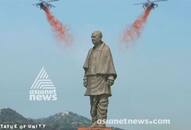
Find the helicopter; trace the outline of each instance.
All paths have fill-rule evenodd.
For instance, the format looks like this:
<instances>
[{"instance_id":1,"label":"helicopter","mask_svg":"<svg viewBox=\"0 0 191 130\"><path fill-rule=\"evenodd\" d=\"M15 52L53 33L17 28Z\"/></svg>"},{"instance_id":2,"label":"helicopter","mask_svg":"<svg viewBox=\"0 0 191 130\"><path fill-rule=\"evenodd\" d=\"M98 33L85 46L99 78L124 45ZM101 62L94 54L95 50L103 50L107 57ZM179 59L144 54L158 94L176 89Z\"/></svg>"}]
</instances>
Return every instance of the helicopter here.
<instances>
[{"instance_id":1,"label":"helicopter","mask_svg":"<svg viewBox=\"0 0 191 130\"><path fill-rule=\"evenodd\" d=\"M150 1L152 0L147 0L147 2L140 3L136 3L133 5L143 5L143 7L144 9L149 8L153 9L158 7L158 4L155 3L159 2L166 1L168 0L156 0Z\"/></svg>"},{"instance_id":2,"label":"helicopter","mask_svg":"<svg viewBox=\"0 0 191 130\"><path fill-rule=\"evenodd\" d=\"M50 2L60 1L58 0L49 0L47 1L43 0L39 0L39 3L32 4L35 5L33 6L39 7L39 8L44 10L55 7L52 3L51 5Z\"/></svg>"}]
</instances>

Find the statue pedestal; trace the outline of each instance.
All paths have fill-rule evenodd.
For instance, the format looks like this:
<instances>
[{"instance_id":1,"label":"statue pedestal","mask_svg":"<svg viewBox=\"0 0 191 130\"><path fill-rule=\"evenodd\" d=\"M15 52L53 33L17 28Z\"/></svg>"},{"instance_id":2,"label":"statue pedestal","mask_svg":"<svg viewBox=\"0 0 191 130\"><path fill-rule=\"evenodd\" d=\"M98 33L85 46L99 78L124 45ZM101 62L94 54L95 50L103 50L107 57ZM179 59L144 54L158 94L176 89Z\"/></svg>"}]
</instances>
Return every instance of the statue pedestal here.
<instances>
[{"instance_id":1,"label":"statue pedestal","mask_svg":"<svg viewBox=\"0 0 191 130\"><path fill-rule=\"evenodd\" d=\"M112 130L112 128L78 128L78 130Z\"/></svg>"}]
</instances>

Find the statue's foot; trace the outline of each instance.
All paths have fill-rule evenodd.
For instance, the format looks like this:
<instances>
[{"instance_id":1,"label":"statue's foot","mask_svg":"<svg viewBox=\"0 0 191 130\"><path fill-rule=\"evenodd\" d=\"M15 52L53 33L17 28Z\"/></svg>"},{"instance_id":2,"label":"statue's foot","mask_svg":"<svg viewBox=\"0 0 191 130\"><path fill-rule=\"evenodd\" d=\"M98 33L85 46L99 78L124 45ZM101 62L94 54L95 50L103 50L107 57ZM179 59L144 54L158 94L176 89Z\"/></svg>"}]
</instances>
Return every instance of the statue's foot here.
<instances>
[{"instance_id":1,"label":"statue's foot","mask_svg":"<svg viewBox=\"0 0 191 130\"><path fill-rule=\"evenodd\" d=\"M94 122L93 122L91 126L89 126L93 128L94 126L94 128L97 127L98 127L98 125L96 121Z\"/></svg>"},{"instance_id":2,"label":"statue's foot","mask_svg":"<svg viewBox=\"0 0 191 130\"><path fill-rule=\"evenodd\" d=\"M94 123L89 127L94 128L105 128L107 126L104 124L100 124Z\"/></svg>"},{"instance_id":3,"label":"statue's foot","mask_svg":"<svg viewBox=\"0 0 191 130\"><path fill-rule=\"evenodd\" d=\"M105 128L106 126L106 124L98 124L97 127L100 128Z\"/></svg>"}]
</instances>

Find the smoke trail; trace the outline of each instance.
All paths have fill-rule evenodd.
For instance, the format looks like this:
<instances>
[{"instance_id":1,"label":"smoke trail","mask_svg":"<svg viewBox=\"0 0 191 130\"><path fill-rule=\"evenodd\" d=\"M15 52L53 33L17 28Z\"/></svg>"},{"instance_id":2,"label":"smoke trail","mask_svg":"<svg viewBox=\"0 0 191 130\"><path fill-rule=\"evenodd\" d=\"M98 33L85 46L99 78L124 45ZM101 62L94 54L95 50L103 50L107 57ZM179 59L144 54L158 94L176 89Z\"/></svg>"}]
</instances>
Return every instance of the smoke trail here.
<instances>
[{"instance_id":1,"label":"smoke trail","mask_svg":"<svg viewBox=\"0 0 191 130\"><path fill-rule=\"evenodd\" d=\"M49 9L50 8L43 8L43 9L45 12L47 19L49 23L53 29L56 35L56 38L60 41L66 43L68 45L73 42L71 41L73 40L71 35L70 34L68 29L67 26L63 26L61 22L53 15Z\"/></svg>"},{"instance_id":2,"label":"smoke trail","mask_svg":"<svg viewBox=\"0 0 191 130\"><path fill-rule=\"evenodd\" d=\"M152 9L151 7L147 7L144 11L144 13L135 20L132 25L125 30L122 35L122 42L127 43L129 44L127 45L131 45L128 43L130 43L138 39L140 36L144 26L150 13Z\"/></svg>"}]
</instances>

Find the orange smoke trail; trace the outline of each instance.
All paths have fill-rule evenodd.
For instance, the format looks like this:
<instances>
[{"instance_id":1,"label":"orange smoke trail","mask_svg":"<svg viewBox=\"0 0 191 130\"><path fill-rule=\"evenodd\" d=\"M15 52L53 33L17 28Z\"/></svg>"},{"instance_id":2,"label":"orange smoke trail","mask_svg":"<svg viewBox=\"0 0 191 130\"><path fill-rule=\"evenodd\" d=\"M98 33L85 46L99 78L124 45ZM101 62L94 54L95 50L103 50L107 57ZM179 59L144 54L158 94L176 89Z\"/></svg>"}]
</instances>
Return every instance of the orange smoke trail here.
<instances>
[{"instance_id":1,"label":"orange smoke trail","mask_svg":"<svg viewBox=\"0 0 191 130\"><path fill-rule=\"evenodd\" d=\"M145 24L150 13L152 9L153 8L150 7L146 8L143 14L144 15L139 16L133 23L132 25L125 30L122 36L122 42L128 43L132 42L136 40L140 37L141 33L142 30Z\"/></svg>"},{"instance_id":2,"label":"orange smoke trail","mask_svg":"<svg viewBox=\"0 0 191 130\"><path fill-rule=\"evenodd\" d=\"M47 17L47 19L49 23L53 29L56 35L56 37L58 40L68 44L72 42L72 37L69 32L67 27L62 25L62 23L53 15L49 9L50 8L45 8L42 10L44 10Z\"/></svg>"}]
</instances>

